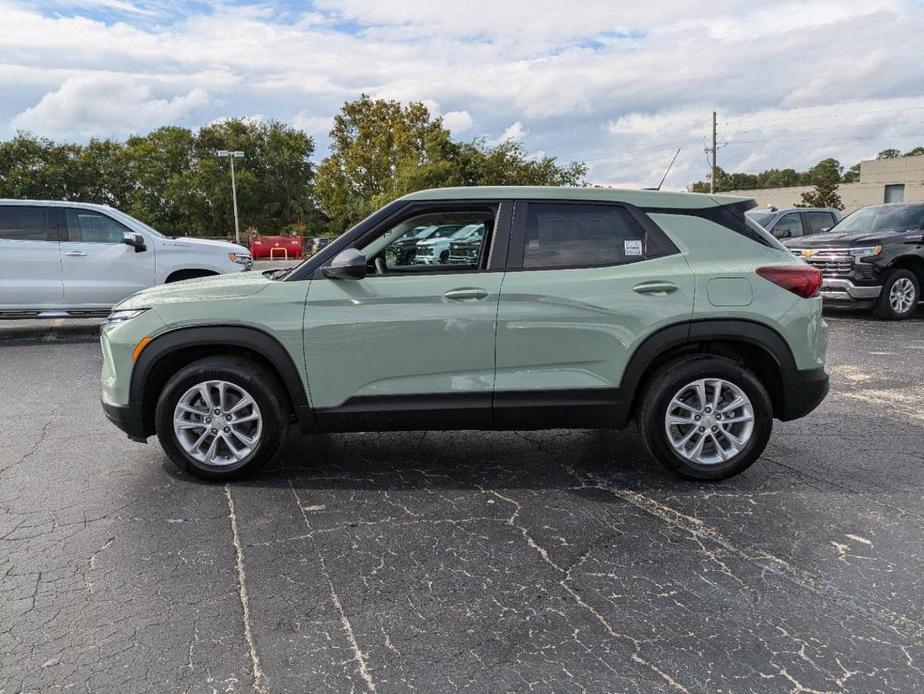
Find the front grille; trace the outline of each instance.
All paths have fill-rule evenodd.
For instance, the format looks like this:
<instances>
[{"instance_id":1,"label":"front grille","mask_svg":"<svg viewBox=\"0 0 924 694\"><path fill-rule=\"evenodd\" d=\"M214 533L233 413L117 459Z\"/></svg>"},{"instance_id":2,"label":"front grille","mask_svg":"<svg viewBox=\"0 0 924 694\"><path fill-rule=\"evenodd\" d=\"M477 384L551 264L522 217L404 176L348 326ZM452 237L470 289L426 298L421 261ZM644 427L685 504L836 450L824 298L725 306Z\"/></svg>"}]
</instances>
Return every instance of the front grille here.
<instances>
[{"instance_id":1,"label":"front grille","mask_svg":"<svg viewBox=\"0 0 924 694\"><path fill-rule=\"evenodd\" d=\"M471 264L477 261L479 247L469 247L461 246L459 247L451 246L449 254L449 264Z\"/></svg>"},{"instance_id":2,"label":"front grille","mask_svg":"<svg viewBox=\"0 0 924 694\"><path fill-rule=\"evenodd\" d=\"M853 271L854 265L852 256L844 254L843 249L818 249L812 257L806 257L802 256L810 265L820 270L824 277L839 277L850 274ZM801 249L795 249L793 253L801 256Z\"/></svg>"}]
</instances>

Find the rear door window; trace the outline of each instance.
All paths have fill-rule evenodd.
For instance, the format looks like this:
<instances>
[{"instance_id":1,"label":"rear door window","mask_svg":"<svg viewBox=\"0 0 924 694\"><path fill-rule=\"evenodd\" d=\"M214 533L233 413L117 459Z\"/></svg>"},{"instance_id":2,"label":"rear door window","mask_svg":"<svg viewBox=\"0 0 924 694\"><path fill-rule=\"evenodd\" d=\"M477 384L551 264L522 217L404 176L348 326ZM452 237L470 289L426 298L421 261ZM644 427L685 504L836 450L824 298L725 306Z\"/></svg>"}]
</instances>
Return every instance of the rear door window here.
<instances>
[{"instance_id":1,"label":"rear door window","mask_svg":"<svg viewBox=\"0 0 924 694\"><path fill-rule=\"evenodd\" d=\"M648 234L646 229L625 207L614 205L553 203L528 203L527 208L523 262L523 269L572 268L620 265L644 260L664 253L663 243Z\"/></svg>"},{"instance_id":2,"label":"rear door window","mask_svg":"<svg viewBox=\"0 0 924 694\"><path fill-rule=\"evenodd\" d=\"M782 216L773 227L772 232L775 237L783 239L790 238L794 238L803 236L803 225L800 213L794 212L788 213Z\"/></svg>"},{"instance_id":3,"label":"rear door window","mask_svg":"<svg viewBox=\"0 0 924 694\"><path fill-rule=\"evenodd\" d=\"M0 239L20 241L57 241L57 230L51 228L48 207L13 205L0 206Z\"/></svg>"},{"instance_id":4,"label":"rear door window","mask_svg":"<svg viewBox=\"0 0 924 694\"><path fill-rule=\"evenodd\" d=\"M68 233L68 240L73 242L96 243L123 243L125 232L129 231L126 227L108 216L95 211L76 208L68 208L66 214Z\"/></svg>"},{"instance_id":5,"label":"rear door window","mask_svg":"<svg viewBox=\"0 0 924 694\"><path fill-rule=\"evenodd\" d=\"M804 232L806 235L819 233L824 229L832 227L835 223L833 215L828 212L819 212L802 212L804 224Z\"/></svg>"}]
</instances>

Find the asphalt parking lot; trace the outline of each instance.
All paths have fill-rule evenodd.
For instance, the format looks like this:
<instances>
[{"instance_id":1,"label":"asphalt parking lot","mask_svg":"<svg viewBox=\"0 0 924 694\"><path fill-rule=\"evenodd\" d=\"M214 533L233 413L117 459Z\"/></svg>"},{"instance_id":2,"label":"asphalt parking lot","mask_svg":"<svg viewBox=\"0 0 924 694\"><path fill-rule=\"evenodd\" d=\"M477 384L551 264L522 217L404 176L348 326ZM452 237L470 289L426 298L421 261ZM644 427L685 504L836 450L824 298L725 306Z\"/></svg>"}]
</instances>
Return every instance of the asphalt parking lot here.
<instances>
[{"instance_id":1,"label":"asphalt parking lot","mask_svg":"<svg viewBox=\"0 0 924 694\"><path fill-rule=\"evenodd\" d=\"M714 485L677 481L647 459L635 432L426 433L358 434L293 438L278 463L258 478L225 486L204 484L175 470L155 443L133 444L105 420L98 404L98 322L0 323L0 692L98 691L339 691L920 692L924 685L924 312L910 322L886 323L851 314L830 316L832 393L818 411L800 421L777 425L765 456L741 477Z\"/></svg>"}]
</instances>

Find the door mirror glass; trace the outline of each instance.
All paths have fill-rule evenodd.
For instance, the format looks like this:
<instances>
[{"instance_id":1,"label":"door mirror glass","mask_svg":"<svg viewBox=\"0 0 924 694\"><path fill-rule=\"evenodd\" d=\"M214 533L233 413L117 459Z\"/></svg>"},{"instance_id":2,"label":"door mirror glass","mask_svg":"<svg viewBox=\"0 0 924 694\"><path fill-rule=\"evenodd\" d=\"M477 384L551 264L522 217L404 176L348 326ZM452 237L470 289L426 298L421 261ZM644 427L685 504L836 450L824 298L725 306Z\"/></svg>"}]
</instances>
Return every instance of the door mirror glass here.
<instances>
[{"instance_id":1,"label":"door mirror glass","mask_svg":"<svg viewBox=\"0 0 924 694\"><path fill-rule=\"evenodd\" d=\"M323 268L323 274L327 277L333 279L362 279L366 277L367 273L367 260L365 254L354 248L350 248L342 251L335 256L328 267Z\"/></svg>"},{"instance_id":2,"label":"door mirror glass","mask_svg":"<svg viewBox=\"0 0 924 694\"><path fill-rule=\"evenodd\" d=\"M130 232L124 232L123 237L123 242L128 245L134 247L136 252L141 252L146 250L146 245L143 235Z\"/></svg>"}]
</instances>

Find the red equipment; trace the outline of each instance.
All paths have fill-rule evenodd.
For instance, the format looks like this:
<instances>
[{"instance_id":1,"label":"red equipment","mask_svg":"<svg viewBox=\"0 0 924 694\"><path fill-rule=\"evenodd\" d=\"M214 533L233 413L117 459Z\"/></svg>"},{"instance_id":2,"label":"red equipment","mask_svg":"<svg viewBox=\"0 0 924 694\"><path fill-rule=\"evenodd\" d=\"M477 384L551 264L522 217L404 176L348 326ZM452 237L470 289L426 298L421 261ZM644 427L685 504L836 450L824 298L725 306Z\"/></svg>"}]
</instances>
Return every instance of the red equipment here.
<instances>
[{"instance_id":1,"label":"red equipment","mask_svg":"<svg viewBox=\"0 0 924 694\"><path fill-rule=\"evenodd\" d=\"M249 249L253 258L286 259L303 258L303 242L300 236L254 236L249 239Z\"/></svg>"}]
</instances>

